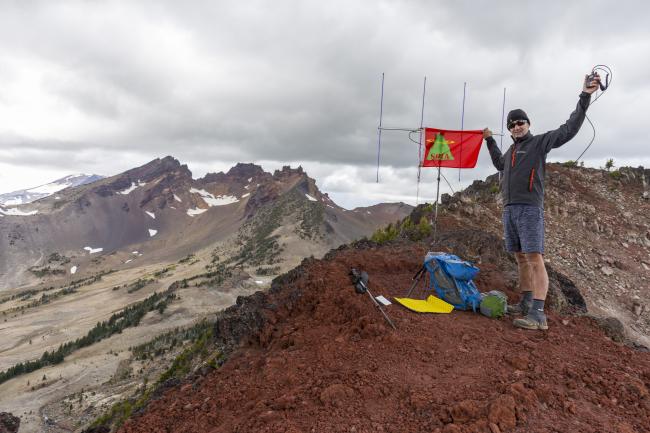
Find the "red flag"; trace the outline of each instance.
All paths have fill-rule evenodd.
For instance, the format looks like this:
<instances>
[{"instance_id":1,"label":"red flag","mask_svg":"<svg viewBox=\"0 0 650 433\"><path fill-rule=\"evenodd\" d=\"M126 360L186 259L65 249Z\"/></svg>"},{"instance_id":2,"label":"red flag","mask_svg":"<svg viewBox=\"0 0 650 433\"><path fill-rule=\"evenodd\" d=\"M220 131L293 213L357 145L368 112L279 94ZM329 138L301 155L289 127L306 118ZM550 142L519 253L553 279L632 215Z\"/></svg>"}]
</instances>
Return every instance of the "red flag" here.
<instances>
[{"instance_id":1,"label":"red flag","mask_svg":"<svg viewBox=\"0 0 650 433\"><path fill-rule=\"evenodd\" d=\"M434 128L425 128L425 151L421 166L424 167L470 168L475 167L483 139L483 132L480 130L467 130L463 131L451 130L445 130Z\"/></svg>"}]
</instances>

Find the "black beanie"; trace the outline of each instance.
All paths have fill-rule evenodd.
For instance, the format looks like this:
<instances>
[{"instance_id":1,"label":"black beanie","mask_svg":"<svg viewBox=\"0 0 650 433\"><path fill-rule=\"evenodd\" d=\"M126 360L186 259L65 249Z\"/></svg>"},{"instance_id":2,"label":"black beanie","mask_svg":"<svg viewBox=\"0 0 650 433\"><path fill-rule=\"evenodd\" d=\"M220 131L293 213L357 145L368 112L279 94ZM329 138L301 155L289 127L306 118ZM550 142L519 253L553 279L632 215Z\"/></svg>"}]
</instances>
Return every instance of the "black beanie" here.
<instances>
[{"instance_id":1,"label":"black beanie","mask_svg":"<svg viewBox=\"0 0 650 433\"><path fill-rule=\"evenodd\" d=\"M519 109L516 109L512 110L508 113L507 120L506 124L510 124L512 121L521 120L526 120L530 125L530 121L527 115L523 110Z\"/></svg>"}]
</instances>

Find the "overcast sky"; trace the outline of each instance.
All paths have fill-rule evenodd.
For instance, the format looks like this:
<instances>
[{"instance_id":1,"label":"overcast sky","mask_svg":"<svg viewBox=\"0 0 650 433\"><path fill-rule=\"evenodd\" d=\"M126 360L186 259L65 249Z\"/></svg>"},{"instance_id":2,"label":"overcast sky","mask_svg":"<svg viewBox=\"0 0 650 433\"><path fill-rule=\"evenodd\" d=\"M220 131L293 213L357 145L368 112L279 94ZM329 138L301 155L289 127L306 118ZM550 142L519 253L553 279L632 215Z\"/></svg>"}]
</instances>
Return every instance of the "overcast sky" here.
<instances>
[{"instance_id":1,"label":"overcast sky","mask_svg":"<svg viewBox=\"0 0 650 433\"><path fill-rule=\"evenodd\" d=\"M36 186L73 173L115 174L170 154L189 166L195 178L228 168L238 162L256 162L269 172L284 165L302 165L322 190L346 208L386 201L416 202L418 148L404 132L383 132L379 183L375 183L381 76L385 72L384 127L419 128L424 75L427 79L424 126L460 130L464 83L467 82L464 128L501 130L503 91L506 87L506 109L523 108L532 120L531 132L539 134L562 124L576 105L584 75L596 64L608 64L614 72L612 87L588 110L596 129L596 140L583 159L588 166L600 167L611 157L617 165L650 166L650 131L646 126L650 88L648 77L650 45L649 4L641 1L575 1L571 2L507 1L132 1L0 1L0 193ZM455 190L495 172L484 147L475 170L462 170L442 170ZM576 138L548 156L552 162L578 158L594 134L587 122ZM419 202L435 199L434 170L424 169Z\"/></svg>"}]
</instances>

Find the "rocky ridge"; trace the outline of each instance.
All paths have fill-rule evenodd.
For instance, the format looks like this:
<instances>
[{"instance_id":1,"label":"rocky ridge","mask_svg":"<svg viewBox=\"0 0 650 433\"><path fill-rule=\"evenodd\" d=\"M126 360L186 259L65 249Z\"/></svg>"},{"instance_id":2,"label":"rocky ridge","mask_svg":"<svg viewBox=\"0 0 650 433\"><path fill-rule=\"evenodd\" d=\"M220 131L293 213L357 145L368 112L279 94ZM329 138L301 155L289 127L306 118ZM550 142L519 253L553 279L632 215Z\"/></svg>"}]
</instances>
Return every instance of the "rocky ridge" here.
<instances>
[{"instance_id":1,"label":"rocky ridge","mask_svg":"<svg viewBox=\"0 0 650 433\"><path fill-rule=\"evenodd\" d=\"M292 268L305 255L321 255L331 248L368 234L385 223L403 218L412 208L403 204L381 204L375 213L347 211L334 203L301 168L284 167L272 174L253 164L238 164L225 173L210 173L195 181L186 165L168 156L109 178L63 191L55 197L49 197L19 208L21 215L7 215L0 218L0 247L8 253L0 256L0 288L37 283L38 278L28 269L53 270L47 259L54 253L71 259L69 266L84 272L92 268L92 259L114 255L125 265L132 250L157 260L178 260L195 250L219 244L222 252L240 248L226 243L232 241L244 244L260 234L242 226L250 221L273 212L279 213L273 229L264 233L263 237L280 238L287 244L284 250ZM293 202L294 212L290 215L279 204ZM70 275L68 268L53 269L64 278ZM312 241L308 249L302 241L308 232ZM295 248L297 259L288 253ZM257 239L258 243L268 239Z\"/></svg>"},{"instance_id":2,"label":"rocky ridge","mask_svg":"<svg viewBox=\"0 0 650 433\"><path fill-rule=\"evenodd\" d=\"M213 329L212 348L220 363L199 365L184 381L172 380L156 391L154 401L125 425L123 431L339 431L347 427L354 431L473 432L611 431L619 433L640 432L649 429L648 412L648 355L625 344L627 336L618 319L598 321L583 314L586 308L593 312L596 292L568 274L561 269L563 262L548 259L551 290L549 301L551 332L542 335L513 329L508 319L494 321L469 313L455 312L448 316L419 316L392 305L388 312L398 325L398 332L391 331L366 297L355 295L346 274L351 266L369 271L373 293L389 297L403 294L427 249L448 250L479 263L481 270L477 283L481 290L500 289L516 299L515 261L502 250L496 180L491 178L455 195L443 197L436 239L426 238L414 243L406 235L384 245L364 241L328 254L323 261L307 260L303 265L275 280L269 293L238 298L237 305L221 313ZM574 168L551 165L548 173L571 187L559 193L549 181L547 196L547 216L555 218L548 207L554 201L563 209L561 199L577 189L571 178ZM570 220L570 228L579 232L570 240L578 253L585 251L579 240L593 241L583 229L590 224L578 214ZM643 201L646 183L638 177L618 199L624 209L637 192ZM409 218L414 221L432 218L431 207L421 206ZM620 182L621 177L595 173L586 186L598 178ZM615 238L627 228L616 227L609 236ZM620 184L611 183L606 191L613 194ZM555 220L558 232L566 227ZM631 276L642 282L644 274ZM539 365L541 358L553 361ZM644 201L635 204L643 211ZM108 431L99 426L91 431ZM593 205L598 213L605 208Z\"/></svg>"}]
</instances>

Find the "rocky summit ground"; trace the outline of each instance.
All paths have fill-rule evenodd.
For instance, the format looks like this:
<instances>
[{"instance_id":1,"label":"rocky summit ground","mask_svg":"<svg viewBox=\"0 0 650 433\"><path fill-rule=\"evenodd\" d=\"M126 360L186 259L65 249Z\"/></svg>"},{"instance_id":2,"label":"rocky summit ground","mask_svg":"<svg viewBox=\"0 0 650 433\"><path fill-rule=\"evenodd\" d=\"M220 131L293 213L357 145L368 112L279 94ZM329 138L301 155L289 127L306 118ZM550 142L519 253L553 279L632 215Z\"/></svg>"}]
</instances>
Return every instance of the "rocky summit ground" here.
<instances>
[{"instance_id":1,"label":"rocky summit ground","mask_svg":"<svg viewBox=\"0 0 650 433\"><path fill-rule=\"evenodd\" d=\"M650 431L650 354L611 340L595 319L583 314L584 302L570 280L552 270L548 332L514 329L510 318L492 319L470 312L455 311L450 314L416 314L394 304L385 308L398 329L392 330L367 295L355 293L348 274L351 266L369 272L369 286L374 295L404 296L426 252L425 244L398 242L382 246L360 243L331 252L322 260L307 260L299 267L275 281L270 291L238 301L215 326L215 341L228 349L226 362L217 369L205 370L166 390L120 428L122 433L149 432L292 432L414 432L439 433L502 432L589 432L638 433ZM515 299L515 263L502 250L499 238L482 232L460 231L440 234L436 247L477 257L481 271L476 283L481 291L502 290ZM418 286L417 297L427 294Z\"/></svg>"}]
</instances>

